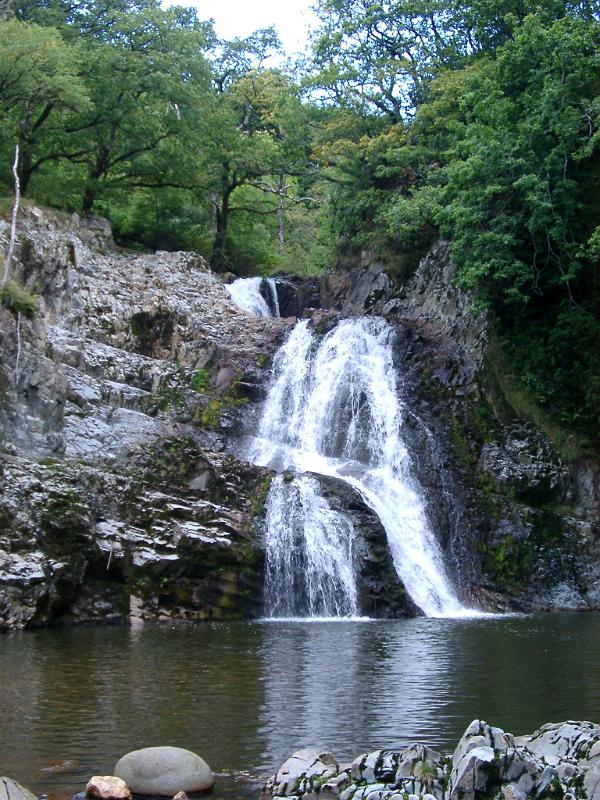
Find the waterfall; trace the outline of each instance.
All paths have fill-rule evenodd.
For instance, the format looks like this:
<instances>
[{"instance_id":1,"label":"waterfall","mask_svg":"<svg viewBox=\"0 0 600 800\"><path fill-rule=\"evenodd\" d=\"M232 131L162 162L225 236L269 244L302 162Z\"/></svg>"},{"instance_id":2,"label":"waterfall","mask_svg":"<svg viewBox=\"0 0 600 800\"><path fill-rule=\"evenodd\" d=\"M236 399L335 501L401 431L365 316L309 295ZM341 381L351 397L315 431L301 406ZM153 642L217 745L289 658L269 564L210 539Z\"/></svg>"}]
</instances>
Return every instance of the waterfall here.
<instances>
[{"instance_id":1,"label":"waterfall","mask_svg":"<svg viewBox=\"0 0 600 800\"><path fill-rule=\"evenodd\" d=\"M280 314L276 284L276 280L269 278L253 277L236 279L233 283L225 286L233 302L241 308L256 316L265 317L273 316L278 318Z\"/></svg>"},{"instance_id":2,"label":"waterfall","mask_svg":"<svg viewBox=\"0 0 600 800\"><path fill-rule=\"evenodd\" d=\"M329 617L356 616L358 612L352 553L355 535L351 521L347 516L332 510L320 492L319 482L306 474L292 479L279 475L273 480L267 501L266 515L267 525L266 547L267 559L265 590L266 606L270 616L290 616ZM288 587L284 593L280 587Z\"/></svg>"},{"instance_id":3,"label":"waterfall","mask_svg":"<svg viewBox=\"0 0 600 800\"><path fill-rule=\"evenodd\" d=\"M306 320L298 323L274 359L273 374L257 435L252 441L250 456L257 463L293 474L274 479L267 501L267 549L266 610L269 615L318 614L337 616L356 613L356 583L352 553L353 528L347 516L333 510L321 493L316 474L340 479L355 489L383 523L396 570L413 602L428 616L451 616L466 613L456 596L447 575L441 550L427 520L422 494L411 473L410 458L401 436L404 408L398 396L392 353L393 329L381 318L344 319L318 343Z\"/></svg>"}]
</instances>

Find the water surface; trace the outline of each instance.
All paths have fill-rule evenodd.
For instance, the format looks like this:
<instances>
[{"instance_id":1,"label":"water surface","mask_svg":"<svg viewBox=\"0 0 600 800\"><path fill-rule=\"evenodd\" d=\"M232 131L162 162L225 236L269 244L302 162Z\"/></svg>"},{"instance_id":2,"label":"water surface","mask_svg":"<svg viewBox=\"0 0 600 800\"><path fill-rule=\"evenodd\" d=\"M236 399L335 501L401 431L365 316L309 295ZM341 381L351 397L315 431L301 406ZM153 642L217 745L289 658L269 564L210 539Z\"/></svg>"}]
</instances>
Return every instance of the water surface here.
<instances>
[{"instance_id":1,"label":"water surface","mask_svg":"<svg viewBox=\"0 0 600 800\"><path fill-rule=\"evenodd\" d=\"M560 615L467 620L421 619L387 622L241 623L170 627L53 629L0 637L0 774L12 776L37 792L62 793L80 791L91 774L110 774L118 757L132 749L161 744L186 747L203 755L215 771L268 773L297 748L313 745L330 748L341 761L377 747L395 748L417 740L450 751L468 723L477 716L517 734L531 732L543 722L577 718L600 722L600 618L596 615ZM225 779L216 795L232 795L233 781ZM241 795L256 791L237 784Z\"/></svg>"}]
</instances>

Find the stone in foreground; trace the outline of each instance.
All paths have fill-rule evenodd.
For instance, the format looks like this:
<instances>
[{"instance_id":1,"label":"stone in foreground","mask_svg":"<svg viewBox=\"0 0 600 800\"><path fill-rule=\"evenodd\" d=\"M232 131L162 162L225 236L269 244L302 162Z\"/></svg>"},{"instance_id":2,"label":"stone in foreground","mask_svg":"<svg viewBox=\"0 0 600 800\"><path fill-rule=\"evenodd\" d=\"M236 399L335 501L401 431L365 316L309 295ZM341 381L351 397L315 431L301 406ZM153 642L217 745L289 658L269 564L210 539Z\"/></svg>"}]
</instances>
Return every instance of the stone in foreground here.
<instances>
[{"instance_id":1,"label":"stone in foreground","mask_svg":"<svg viewBox=\"0 0 600 800\"><path fill-rule=\"evenodd\" d=\"M131 793L127 785L121 778L113 776L93 776L86 786L86 795L89 797L98 798L98 800L131 800Z\"/></svg>"},{"instance_id":2,"label":"stone in foreground","mask_svg":"<svg viewBox=\"0 0 600 800\"><path fill-rule=\"evenodd\" d=\"M211 769L201 757L185 749L167 746L146 748L128 753L120 759L115 767L115 775L123 780L134 794L167 796L172 797L179 792L194 793L205 791L213 787L215 781Z\"/></svg>"},{"instance_id":3,"label":"stone in foreground","mask_svg":"<svg viewBox=\"0 0 600 800\"><path fill-rule=\"evenodd\" d=\"M6 777L0 777L0 800L37 800L36 796L31 791L24 787L16 781Z\"/></svg>"},{"instance_id":4,"label":"stone in foreground","mask_svg":"<svg viewBox=\"0 0 600 800\"><path fill-rule=\"evenodd\" d=\"M467 728L451 757L447 757L421 744L413 744L399 751L379 750L357 757L351 765L337 765L334 757L314 749L298 751L266 783L260 800L600 800L600 724L571 721L546 725L530 736L514 736L481 720L475 720Z\"/></svg>"}]
</instances>

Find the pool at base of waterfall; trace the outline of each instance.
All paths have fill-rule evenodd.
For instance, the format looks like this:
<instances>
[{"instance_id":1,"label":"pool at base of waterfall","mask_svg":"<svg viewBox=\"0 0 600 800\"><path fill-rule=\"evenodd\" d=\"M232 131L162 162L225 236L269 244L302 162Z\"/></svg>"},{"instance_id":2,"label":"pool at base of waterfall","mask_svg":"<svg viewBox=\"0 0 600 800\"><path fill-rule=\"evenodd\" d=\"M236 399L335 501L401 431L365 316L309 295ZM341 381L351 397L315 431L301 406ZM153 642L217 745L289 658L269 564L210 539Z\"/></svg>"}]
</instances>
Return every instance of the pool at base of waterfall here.
<instances>
[{"instance_id":1,"label":"pool at base of waterfall","mask_svg":"<svg viewBox=\"0 0 600 800\"><path fill-rule=\"evenodd\" d=\"M247 778L269 774L294 751L309 744L331 750L341 761L378 748L398 748L414 741L451 751L471 719L482 718L516 734L530 733L545 722L569 719L600 721L600 621L597 614L563 613L544 616L503 617L465 620L419 618L393 621L292 621L111 628L70 628L30 631L4 637L0 651L0 772L55 800L82 790L92 774L111 774L117 759L131 749L166 744L187 748L202 755L217 773L229 773L218 778L215 797L257 797L257 786Z\"/></svg>"}]
</instances>

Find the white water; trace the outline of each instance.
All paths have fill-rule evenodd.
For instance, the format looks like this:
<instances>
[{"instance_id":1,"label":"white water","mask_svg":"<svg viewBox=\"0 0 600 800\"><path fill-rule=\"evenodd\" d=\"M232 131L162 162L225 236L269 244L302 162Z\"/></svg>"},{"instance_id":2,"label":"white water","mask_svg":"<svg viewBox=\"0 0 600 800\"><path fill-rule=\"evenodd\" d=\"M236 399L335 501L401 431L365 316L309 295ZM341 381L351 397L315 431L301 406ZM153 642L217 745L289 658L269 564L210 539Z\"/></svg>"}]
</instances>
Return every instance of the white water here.
<instances>
[{"instance_id":1,"label":"white water","mask_svg":"<svg viewBox=\"0 0 600 800\"><path fill-rule=\"evenodd\" d=\"M352 565L353 559L354 530L350 518L333 510L321 494L318 481L313 477L303 475L291 480L279 474L272 482L266 506L267 529L266 544L267 556L265 594L268 610L272 617L291 617L301 611L309 617L332 617L355 616L359 613ZM280 591L283 585L287 591Z\"/></svg>"},{"instance_id":2,"label":"white water","mask_svg":"<svg viewBox=\"0 0 600 800\"><path fill-rule=\"evenodd\" d=\"M241 308L256 316L265 317L273 316L279 317L280 313L275 280L269 278L254 277L237 279L232 283L225 286L233 302ZM264 281L270 296L270 305L266 300L261 291Z\"/></svg>"},{"instance_id":3,"label":"white water","mask_svg":"<svg viewBox=\"0 0 600 800\"><path fill-rule=\"evenodd\" d=\"M308 472L339 478L359 492L368 506L378 515L385 529L395 568L413 602L428 616L463 616L474 614L461 605L446 574L442 553L426 517L420 490L411 476L410 460L401 436L404 409L398 397L391 345L394 330L384 321L375 317L344 320L318 344L306 321L298 323L274 360L274 378L267 397L257 436L251 445L251 459L279 471L290 470L296 474L290 482L281 477L274 479L267 502L267 554L266 609L269 617L302 615L340 616L356 614L356 589L352 559L353 530L348 517L330 507L315 478L304 475Z\"/></svg>"}]
</instances>

